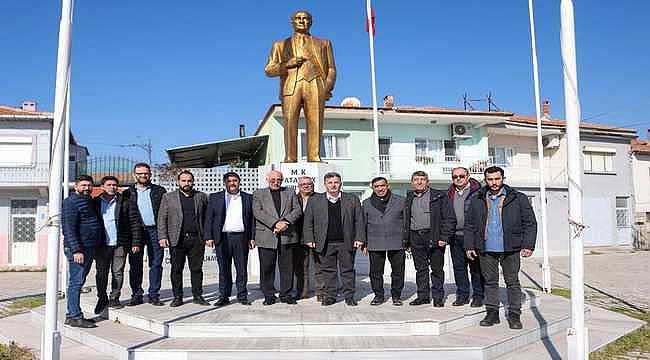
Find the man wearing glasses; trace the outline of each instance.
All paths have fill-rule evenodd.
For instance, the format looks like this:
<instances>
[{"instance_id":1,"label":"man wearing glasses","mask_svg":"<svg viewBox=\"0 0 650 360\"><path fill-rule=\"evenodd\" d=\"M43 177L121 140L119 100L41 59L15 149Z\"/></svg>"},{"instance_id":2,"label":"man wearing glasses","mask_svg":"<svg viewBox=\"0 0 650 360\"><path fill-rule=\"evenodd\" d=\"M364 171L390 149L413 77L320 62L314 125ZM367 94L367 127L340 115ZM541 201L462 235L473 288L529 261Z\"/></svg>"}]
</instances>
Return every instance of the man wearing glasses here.
<instances>
[{"instance_id":1,"label":"man wearing glasses","mask_svg":"<svg viewBox=\"0 0 650 360\"><path fill-rule=\"evenodd\" d=\"M457 222L455 232L451 239L450 247L455 281L456 285L456 298L452 305L455 306L462 306L469 303L470 295L470 278L467 271L469 266L469 272L471 277L472 295L471 307L479 307L483 306L484 289L482 277L478 259L472 260L467 258L463 247L465 214L472 199L478 197L481 187L480 183L476 180L470 177L468 169L463 167L457 167L452 170L452 183L448 189L448 195L454 210Z\"/></svg>"},{"instance_id":2,"label":"man wearing glasses","mask_svg":"<svg viewBox=\"0 0 650 360\"><path fill-rule=\"evenodd\" d=\"M134 240L132 251L129 255L129 279L132 292L132 297L127 306L135 306L143 303L143 296L144 292L142 287L143 275L143 249L146 245L149 268L149 279L148 302L155 306L161 306L165 304L160 301L159 293L161 285L162 272L163 250L160 246L157 231L157 222L158 212L165 189L161 186L151 183L151 166L146 163L136 163L133 171L136 182L124 192L125 199L130 199L131 208L138 212L140 221L141 243Z\"/></svg>"},{"instance_id":3,"label":"man wearing glasses","mask_svg":"<svg viewBox=\"0 0 650 360\"><path fill-rule=\"evenodd\" d=\"M294 250L294 271L296 279L296 294L298 299L304 299L308 297L309 289L309 270L310 258L314 257L315 277L315 288L317 300L322 302L324 293L323 283L320 272L320 263L314 251L302 243L302 238L303 218L301 217L296 224L297 234L300 239L299 243ZM313 179L308 176L303 176L298 179L298 200L303 211L305 210L308 202L314 193L314 186Z\"/></svg>"}]
</instances>

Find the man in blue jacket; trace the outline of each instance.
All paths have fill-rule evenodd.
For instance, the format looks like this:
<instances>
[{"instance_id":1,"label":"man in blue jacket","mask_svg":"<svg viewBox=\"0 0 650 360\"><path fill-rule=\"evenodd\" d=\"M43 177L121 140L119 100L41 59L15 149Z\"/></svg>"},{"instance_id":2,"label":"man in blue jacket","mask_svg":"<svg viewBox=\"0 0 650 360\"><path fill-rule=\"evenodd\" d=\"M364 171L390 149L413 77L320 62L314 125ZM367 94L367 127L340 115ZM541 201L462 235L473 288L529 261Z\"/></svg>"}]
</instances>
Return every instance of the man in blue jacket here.
<instances>
[{"instance_id":1,"label":"man in blue jacket","mask_svg":"<svg viewBox=\"0 0 650 360\"><path fill-rule=\"evenodd\" d=\"M80 175L75 182L75 192L63 201L62 208L62 220L64 240L64 252L68 262L68 274L69 278L67 292L67 308L65 324L75 327L88 328L96 327L93 321L84 318L80 308L80 292L92 264L94 248L100 244L103 236L97 212L91 198L93 183L92 177L87 175Z\"/></svg>"},{"instance_id":2,"label":"man in blue jacket","mask_svg":"<svg viewBox=\"0 0 650 360\"><path fill-rule=\"evenodd\" d=\"M472 199L466 215L464 234L464 244L467 257L472 260L478 258L485 281L485 305L487 312L486 317L480 322L480 326L490 326L500 323L499 314L499 264L501 266L507 289L508 309L507 318L510 329L521 329L522 325L520 320L521 308L521 291L518 276L520 268L520 257L530 257L535 249L537 225L533 210L526 195L504 184L504 169L494 166L484 170L486 184L477 197Z\"/></svg>"}]
</instances>

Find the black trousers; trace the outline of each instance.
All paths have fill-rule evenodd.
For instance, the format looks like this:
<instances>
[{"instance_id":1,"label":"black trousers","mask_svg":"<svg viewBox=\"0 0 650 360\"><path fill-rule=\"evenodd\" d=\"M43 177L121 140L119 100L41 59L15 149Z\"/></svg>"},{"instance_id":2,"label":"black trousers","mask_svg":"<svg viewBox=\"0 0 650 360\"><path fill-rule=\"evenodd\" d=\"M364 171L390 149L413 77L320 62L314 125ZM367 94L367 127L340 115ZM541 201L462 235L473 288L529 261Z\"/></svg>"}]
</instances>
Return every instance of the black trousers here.
<instances>
[{"instance_id":1,"label":"black trousers","mask_svg":"<svg viewBox=\"0 0 650 360\"><path fill-rule=\"evenodd\" d=\"M430 232L411 231L412 254L416 271L417 298L430 299L432 296L434 300L441 301L444 297L444 259L445 247L436 246L432 247L429 246L430 240ZM429 267L431 272L429 277Z\"/></svg>"},{"instance_id":2,"label":"black trousers","mask_svg":"<svg viewBox=\"0 0 650 360\"><path fill-rule=\"evenodd\" d=\"M248 240L244 238L244 232L240 233L222 233L221 241L215 248L218 263L219 283L219 293L221 297L230 298L233 284L232 277L232 266L234 261L236 275L237 299L247 299L247 272L248 254L249 250L248 245Z\"/></svg>"},{"instance_id":3,"label":"black trousers","mask_svg":"<svg viewBox=\"0 0 650 360\"><path fill-rule=\"evenodd\" d=\"M171 267L171 279L173 295L176 299L183 296L183 274L186 258L190 269L192 292L193 296L197 297L202 295L202 289L203 273L202 269L205 249L205 242L196 234L182 234L177 246L170 247Z\"/></svg>"},{"instance_id":4,"label":"black trousers","mask_svg":"<svg viewBox=\"0 0 650 360\"><path fill-rule=\"evenodd\" d=\"M371 286L376 297L384 298L384 280L383 275L387 256L391 266L391 297L394 299L399 299L404 286L405 258L405 251L401 249L399 250L377 251L370 251L369 254Z\"/></svg>"},{"instance_id":5,"label":"black trousers","mask_svg":"<svg viewBox=\"0 0 650 360\"><path fill-rule=\"evenodd\" d=\"M341 242L330 243L326 242L324 249L318 256L320 261L320 269L326 292L326 297L335 299L337 295L337 275L340 271L340 275L342 286L342 292L345 299L349 299L354 297L355 289L355 278L354 263L355 251L350 249L345 243Z\"/></svg>"},{"instance_id":6,"label":"black trousers","mask_svg":"<svg viewBox=\"0 0 650 360\"><path fill-rule=\"evenodd\" d=\"M107 292L109 272L111 272L111 288L110 299L119 299L120 297L124 279L124 271L126 260L128 250L123 246L111 246L104 245L96 247L94 254L96 270L96 285L98 298L104 298L108 297Z\"/></svg>"},{"instance_id":7,"label":"black trousers","mask_svg":"<svg viewBox=\"0 0 650 360\"><path fill-rule=\"evenodd\" d=\"M322 296L325 292L323 284L322 277L320 270L320 262L315 251L314 250L303 245L296 245L293 251L294 255L293 260L294 272L296 283L296 298L307 298L309 294L310 264L313 258L314 264L314 269L315 291L317 296Z\"/></svg>"},{"instance_id":8,"label":"black trousers","mask_svg":"<svg viewBox=\"0 0 650 360\"><path fill-rule=\"evenodd\" d=\"M521 314L521 290L518 276L520 268L520 251L515 252L495 253L489 252L480 254L479 259L481 268L485 282L485 304L486 310L498 310L499 304L499 263L501 266L507 289L508 311L514 313Z\"/></svg>"},{"instance_id":9,"label":"black trousers","mask_svg":"<svg viewBox=\"0 0 650 360\"><path fill-rule=\"evenodd\" d=\"M275 289L274 287L276 263L278 267L280 279L280 289L279 294L280 298L285 298L291 296L291 292L293 287L293 254L294 244L290 244L280 245L279 243L277 249L267 248L258 248L260 264L260 283L262 291L265 297L271 297L275 296Z\"/></svg>"},{"instance_id":10,"label":"black trousers","mask_svg":"<svg viewBox=\"0 0 650 360\"><path fill-rule=\"evenodd\" d=\"M462 299L469 299L470 295L470 279L471 277L472 297L474 298L483 299L484 295L484 291L483 276L480 268L479 259L471 260L466 257L465 251L463 245L463 235L455 235L452 243L450 246L456 289L456 297ZM468 267L469 269L469 277L468 274Z\"/></svg>"}]
</instances>

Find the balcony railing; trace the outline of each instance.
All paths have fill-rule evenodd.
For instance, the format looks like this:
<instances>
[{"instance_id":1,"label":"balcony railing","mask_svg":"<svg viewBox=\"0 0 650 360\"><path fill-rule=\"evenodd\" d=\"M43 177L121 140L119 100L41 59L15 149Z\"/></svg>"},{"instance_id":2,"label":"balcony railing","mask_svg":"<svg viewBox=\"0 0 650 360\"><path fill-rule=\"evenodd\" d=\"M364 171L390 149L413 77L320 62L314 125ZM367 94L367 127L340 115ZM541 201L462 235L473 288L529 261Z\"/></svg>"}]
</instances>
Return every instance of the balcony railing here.
<instances>
[{"instance_id":1,"label":"balcony railing","mask_svg":"<svg viewBox=\"0 0 650 360\"><path fill-rule=\"evenodd\" d=\"M45 185L48 183L49 175L49 163L37 163L30 165L18 164L14 165L8 164L4 164L0 165L0 185L17 185L21 184L40 185Z\"/></svg>"}]
</instances>

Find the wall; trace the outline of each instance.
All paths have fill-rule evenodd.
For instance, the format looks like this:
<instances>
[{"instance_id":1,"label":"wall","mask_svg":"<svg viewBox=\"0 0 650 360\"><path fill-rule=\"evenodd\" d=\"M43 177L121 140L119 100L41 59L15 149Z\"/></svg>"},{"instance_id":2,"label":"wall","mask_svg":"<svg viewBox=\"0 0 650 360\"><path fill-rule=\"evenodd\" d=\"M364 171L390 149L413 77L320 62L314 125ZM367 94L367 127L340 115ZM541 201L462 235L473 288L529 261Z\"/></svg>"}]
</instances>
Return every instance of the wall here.
<instances>
[{"instance_id":1,"label":"wall","mask_svg":"<svg viewBox=\"0 0 650 360\"><path fill-rule=\"evenodd\" d=\"M643 213L650 212L650 155L638 154L634 154L632 159L634 192L635 196L635 211Z\"/></svg>"}]
</instances>

